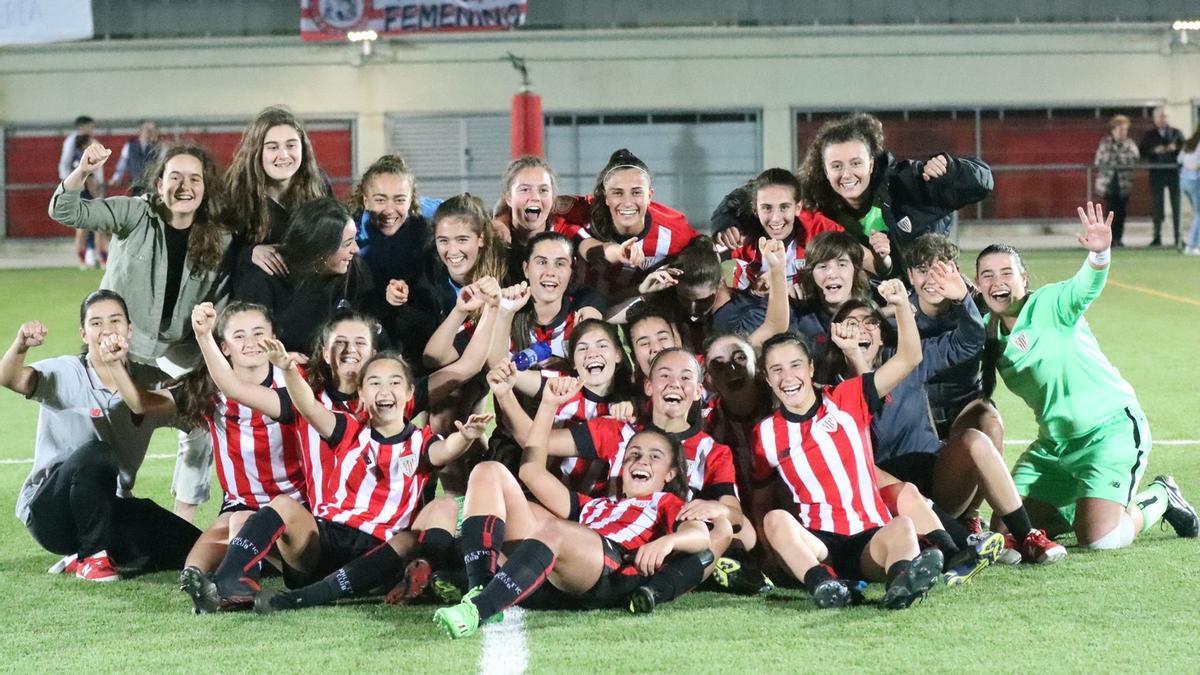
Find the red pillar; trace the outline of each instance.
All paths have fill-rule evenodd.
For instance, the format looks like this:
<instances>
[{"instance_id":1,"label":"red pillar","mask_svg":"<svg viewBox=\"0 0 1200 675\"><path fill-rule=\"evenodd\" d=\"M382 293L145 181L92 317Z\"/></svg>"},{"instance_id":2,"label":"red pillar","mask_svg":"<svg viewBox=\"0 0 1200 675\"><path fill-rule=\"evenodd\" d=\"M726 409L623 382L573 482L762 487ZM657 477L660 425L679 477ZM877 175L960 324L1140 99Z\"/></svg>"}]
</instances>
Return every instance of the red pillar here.
<instances>
[{"instance_id":1,"label":"red pillar","mask_svg":"<svg viewBox=\"0 0 1200 675\"><path fill-rule=\"evenodd\" d=\"M523 91L514 95L511 100L511 148L512 158L528 155L544 156L544 136L541 97L531 92Z\"/></svg>"}]
</instances>

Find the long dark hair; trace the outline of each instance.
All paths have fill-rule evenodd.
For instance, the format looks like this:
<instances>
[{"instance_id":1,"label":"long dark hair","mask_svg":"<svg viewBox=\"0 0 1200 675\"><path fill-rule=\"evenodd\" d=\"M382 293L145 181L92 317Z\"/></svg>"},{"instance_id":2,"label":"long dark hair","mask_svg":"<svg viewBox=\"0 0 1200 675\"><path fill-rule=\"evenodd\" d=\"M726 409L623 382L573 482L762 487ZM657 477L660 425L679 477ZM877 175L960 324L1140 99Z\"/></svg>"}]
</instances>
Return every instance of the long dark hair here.
<instances>
[{"instance_id":1,"label":"long dark hair","mask_svg":"<svg viewBox=\"0 0 1200 675\"><path fill-rule=\"evenodd\" d=\"M689 495L689 487L687 481L687 470L685 454L681 441L673 435L651 428L647 428L635 433L634 437L645 434L654 434L665 440L672 454L672 467L675 471L675 476L665 484L664 490L686 501ZM609 497L619 498L623 495L620 490L620 480L612 480L609 484Z\"/></svg>"},{"instance_id":2,"label":"long dark hair","mask_svg":"<svg viewBox=\"0 0 1200 675\"><path fill-rule=\"evenodd\" d=\"M891 323L887 321L879 307L873 300L865 298L851 298L836 311L831 322L839 323L845 320L854 310L866 310L872 318L880 322L881 349L876 355L873 363L869 364L872 368L878 368L882 361L884 347L894 347L896 343L896 335ZM838 377L849 378L853 375L841 349L831 345L816 365L814 378L818 381L829 384L835 383Z\"/></svg>"},{"instance_id":3,"label":"long dark hair","mask_svg":"<svg viewBox=\"0 0 1200 675\"><path fill-rule=\"evenodd\" d=\"M1184 145L1184 150L1189 153L1194 151L1199 144L1200 146L1200 125L1186 141Z\"/></svg>"},{"instance_id":4,"label":"long dark hair","mask_svg":"<svg viewBox=\"0 0 1200 675\"><path fill-rule=\"evenodd\" d=\"M822 125L809 145L800 169L800 181L803 195L812 202L812 206L835 220L842 220L853 211L848 203L834 191L825 172L823 154L826 146L852 141L859 141L866 146L869 156L878 163L885 150L882 123L875 117L866 113L857 113L847 117L831 121Z\"/></svg>"},{"instance_id":5,"label":"long dark hair","mask_svg":"<svg viewBox=\"0 0 1200 675\"><path fill-rule=\"evenodd\" d=\"M629 400L634 396L633 385L633 368L628 354L623 347L616 325L600 319L586 319L575 326L568 341L568 350L567 359L573 363L574 354L579 342L583 336L592 331L597 330L603 331L612 342L618 358L614 372L613 381L608 398L613 401L622 400Z\"/></svg>"},{"instance_id":6,"label":"long dark hair","mask_svg":"<svg viewBox=\"0 0 1200 675\"><path fill-rule=\"evenodd\" d=\"M531 343L530 337L536 323L536 314L532 299L514 315L511 328L511 337L517 351L523 350L529 347ZM574 254L574 248L572 242L565 236L552 230L548 230L537 234L530 238L525 250L524 262L528 263L532 257L535 247L540 243L549 241L560 242L567 247L570 256ZM563 288L562 304L568 304L567 287Z\"/></svg>"},{"instance_id":7,"label":"long dark hair","mask_svg":"<svg viewBox=\"0 0 1200 675\"><path fill-rule=\"evenodd\" d=\"M266 189L268 178L262 166L263 145L267 132L273 127L286 125L296 130L300 138L302 154L299 168L292 177L280 200L282 206L289 207L323 196L325 189L310 139L302 122L286 107L277 105L263 109L245 130L232 160L224 176L230 199L229 214L221 220L232 225L242 237L253 244L262 243L267 237L271 228Z\"/></svg>"},{"instance_id":8,"label":"long dark hair","mask_svg":"<svg viewBox=\"0 0 1200 675\"><path fill-rule=\"evenodd\" d=\"M166 207L158 191L158 182L164 178L167 164L172 158L182 155L194 157L201 163L204 186L204 196L194 215L187 242L187 257L190 262L193 277L215 270L220 266L225 252L225 244L222 235L225 230L218 217L226 211L225 189L212 156L206 149L194 144L178 144L170 146L159 160L147 170L148 183L154 186L149 198L150 203L165 221L169 219Z\"/></svg>"},{"instance_id":9,"label":"long dark hair","mask_svg":"<svg viewBox=\"0 0 1200 675\"><path fill-rule=\"evenodd\" d=\"M598 175L593 194L593 201L590 208L589 216L591 224L591 232L598 240L608 242L620 241L623 237L616 232L609 209L606 202L606 192L605 183L612 173L620 169L629 168L639 170L645 174L649 184L651 180L649 169L646 164L627 149L623 148L613 153L604 167Z\"/></svg>"},{"instance_id":10,"label":"long dark hair","mask_svg":"<svg viewBox=\"0 0 1200 675\"><path fill-rule=\"evenodd\" d=\"M323 197L301 204L290 216L288 229L280 246L280 252L287 264L291 276L299 283L310 281L327 275L326 259L337 252L343 239L343 234L350 217L344 206L332 197Z\"/></svg>"}]
</instances>

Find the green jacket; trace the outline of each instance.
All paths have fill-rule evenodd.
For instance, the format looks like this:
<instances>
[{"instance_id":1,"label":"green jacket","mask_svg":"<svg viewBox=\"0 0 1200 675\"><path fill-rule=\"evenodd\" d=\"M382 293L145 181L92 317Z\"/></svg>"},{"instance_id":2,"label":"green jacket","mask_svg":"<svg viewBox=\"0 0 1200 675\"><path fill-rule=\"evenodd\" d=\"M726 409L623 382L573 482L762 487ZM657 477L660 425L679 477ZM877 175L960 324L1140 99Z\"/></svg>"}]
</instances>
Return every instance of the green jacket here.
<instances>
[{"instance_id":1,"label":"green jacket","mask_svg":"<svg viewBox=\"0 0 1200 675\"><path fill-rule=\"evenodd\" d=\"M49 216L60 223L69 227L113 234L108 265L99 287L122 294L127 304L133 329L129 352L131 357L140 362L152 362L173 346L190 347L193 340L190 318L193 306L201 302L222 300L227 293L225 269L193 273L189 258L185 258L183 274L174 311L165 330L159 331L167 272L167 253L165 227L169 227L154 210L146 196L133 198L121 196L87 201L80 199L81 191L68 191L60 183L50 201ZM224 246L228 248L229 236L224 234Z\"/></svg>"}]
</instances>

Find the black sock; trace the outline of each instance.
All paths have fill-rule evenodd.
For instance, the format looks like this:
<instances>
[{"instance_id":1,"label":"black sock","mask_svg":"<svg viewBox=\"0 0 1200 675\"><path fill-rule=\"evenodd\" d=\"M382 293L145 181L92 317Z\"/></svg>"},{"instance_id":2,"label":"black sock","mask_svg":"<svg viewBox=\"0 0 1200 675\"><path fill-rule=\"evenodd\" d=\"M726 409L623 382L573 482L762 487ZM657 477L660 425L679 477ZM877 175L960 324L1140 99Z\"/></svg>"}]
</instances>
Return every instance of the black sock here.
<instances>
[{"instance_id":1,"label":"black sock","mask_svg":"<svg viewBox=\"0 0 1200 675\"><path fill-rule=\"evenodd\" d=\"M935 504L931 504L931 508L943 526L943 530L949 534L957 548L966 548L968 545L968 538L970 533L962 523Z\"/></svg>"},{"instance_id":2,"label":"black sock","mask_svg":"<svg viewBox=\"0 0 1200 675\"><path fill-rule=\"evenodd\" d=\"M712 554L706 551L698 554L678 555L667 562L652 576L647 579L644 585L654 591L656 603L668 602L686 593L700 584L704 577L705 564L712 562Z\"/></svg>"},{"instance_id":3,"label":"black sock","mask_svg":"<svg viewBox=\"0 0 1200 675\"><path fill-rule=\"evenodd\" d=\"M1007 515L1002 515L1001 519L1010 532L1018 543L1023 542L1033 528L1027 513L1023 505Z\"/></svg>"},{"instance_id":4,"label":"black sock","mask_svg":"<svg viewBox=\"0 0 1200 675\"><path fill-rule=\"evenodd\" d=\"M818 585L829 579L836 579L836 576L829 567L819 564L812 568L805 573L803 581L805 587L810 593L814 592Z\"/></svg>"},{"instance_id":5,"label":"black sock","mask_svg":"<svg viewBox=\"0 0 1200 675\"><path fill-rule=\"evenodd\" d=\"M538 588L546 579L557 557L544 543L535 539L527 539L517 548L480 594L471 600L478 609L481 623L494 615L519 602Z\"/></svg>"},{"instance_id":6,"label":"black sock","mask_svg":"<svg viewBox=\"0 0 1200 675\"><path fill-rule=\"evenodd\" d=\"M487 585L497 572L499 552L504 541L504 520L492 515L466 517L462 524L461 546L470 588Z\"/></svg>"},{"instance_id":7,"label":"black sock","mask_svg":"<svg viewBox=\"0 0 1200 675\"><path fill-rule=\"evenodd\" d=\"M215 572L213 578L222 597L233 597L243 592L246 586L257 592L260 572L259 562L266 556L274 542L281 536L285 528L282 518L273 508L266 506L259 510L247 520L238 533L230 542L225 556Z\"/></svg>"},{"instance_id":8,"label":"black sock","mask_svg":"<svg viewBox=\"0 0 1200 675\"><path fill-rule=\"evenodd\" d=\"M886 585L890 587L895 580L895 579L908 570L911 566L911 560L902 560L894 563L886 570Z\"/></svg>"},{"instance_id":9,"label":"black sock","mask_svg":"<svg viewBox=\"0 0 1200 675\"><path fill-rule=\"evenodd\" d=\"M341 598L362 595L382 586L393 583L403 570L405 561L390 545L385 542L319 581L287 594L287 607L295 609L330 604Z\"/></svg>"},{"instance_id":10,"label":"black sock","mask_svg":"<svg viewBox=\"0 0 1200 675\"><path fill-rule=\"evenodd\" d=\"M960 548L946 530L939 529L930 532L922 536L941 551L945 559L948 559L960 550Z\"/></svg>"},{"instance_id":11,"label":"black sock","mask_svg":"<svg viewBox=\"0 0 1200 675\"><path fill-rule=\"evenodd\" d=\"M461 567L463 557L456 538L449 531L439 528L431 528L423 531L418 535L417 544L412 553L413 558L422 558L427 559L434 570L440 570Z\"/></svg>"}]
</instances>

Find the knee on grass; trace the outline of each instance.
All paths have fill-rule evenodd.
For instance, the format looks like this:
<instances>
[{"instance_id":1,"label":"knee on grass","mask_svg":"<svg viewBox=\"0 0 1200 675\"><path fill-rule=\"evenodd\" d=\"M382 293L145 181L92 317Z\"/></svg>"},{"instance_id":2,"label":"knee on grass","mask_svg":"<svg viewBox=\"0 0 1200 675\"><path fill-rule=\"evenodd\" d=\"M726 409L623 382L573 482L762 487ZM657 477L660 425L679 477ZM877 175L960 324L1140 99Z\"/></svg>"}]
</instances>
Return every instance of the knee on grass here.
<instances>
[{"instance_id":1,"label":"knee on grass","mask_svg":"<svg viewBox=\"0 0 1200 675\"><path fill-rule=\"evenodd\" d=\"M1136 535L1134 524L1131 518L1127 514L1122 514L1117 525L1107 533L1090 541L1086 541L1083 535L1079 537L1082 544L1092 550L1114 550L1127 547L1132 543Z\"/></svg>"}]
</instances>

